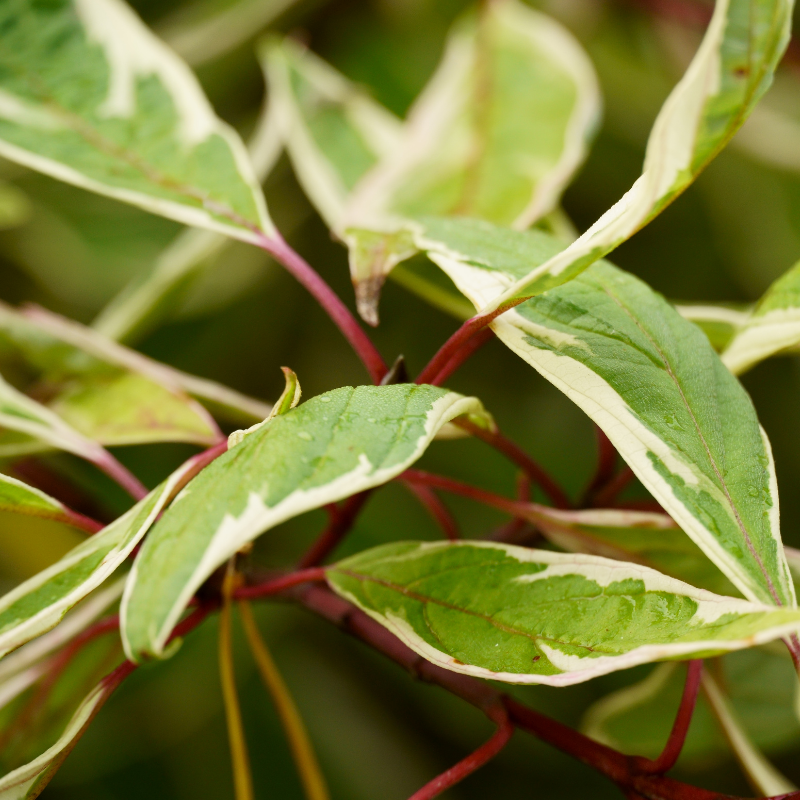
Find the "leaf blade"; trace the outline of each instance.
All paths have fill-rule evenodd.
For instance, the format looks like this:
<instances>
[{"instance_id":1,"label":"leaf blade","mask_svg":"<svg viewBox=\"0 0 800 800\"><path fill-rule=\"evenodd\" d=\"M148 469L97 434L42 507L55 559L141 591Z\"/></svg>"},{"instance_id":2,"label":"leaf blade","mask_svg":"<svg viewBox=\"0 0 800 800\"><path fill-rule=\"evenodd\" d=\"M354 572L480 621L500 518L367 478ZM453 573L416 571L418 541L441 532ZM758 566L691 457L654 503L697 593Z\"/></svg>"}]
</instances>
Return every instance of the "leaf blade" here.
<instances>
[{"instance_id":1,"label":"leaf blade","mask_svg":"<svg viewBox=\"0 0 800 800\"><path fill-rule=\"evenodd\" d=\"M123 598L121 631L127 656L135 662L145 655L161 656L170 632L196 590L213 571L257 535L287 519L384 483L402 472L422 454L441 426L457 415L485 413L477 400L430 386L398 385L379 387L346 387L318 396L253 431L200 475L181 495L154 528L137 557Z\"/></svg>"},{"instance_id":2,"label":"leaf blade","mask_svg":"<svg viewBox=\"0 0 800 800\"><path fill-rule=\"evenodd\" d=\"M417 653L444 668L478 677L515 683L575 684L619 669L666 658L682 658L744 648L780 637L798 626L800 611L712 595L644 567L592 556L563 554L485 542L402 543L381 546L344 560L326 571L331 588L390 630Z\"/></svg>"}]
</instances>

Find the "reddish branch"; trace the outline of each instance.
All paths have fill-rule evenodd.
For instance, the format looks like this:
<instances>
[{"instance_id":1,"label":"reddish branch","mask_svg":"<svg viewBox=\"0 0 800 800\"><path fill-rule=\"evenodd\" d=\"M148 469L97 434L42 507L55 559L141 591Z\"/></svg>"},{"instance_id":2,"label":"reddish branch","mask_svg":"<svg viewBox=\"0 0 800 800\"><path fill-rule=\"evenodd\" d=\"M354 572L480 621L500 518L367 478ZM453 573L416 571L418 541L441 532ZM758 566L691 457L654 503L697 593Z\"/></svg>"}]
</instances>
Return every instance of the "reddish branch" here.
<instances>
[{"instance_id":1,"label":"reddish branch","mask_svg":"<svg viewBox=\"0 0 800 800\"><path fill-rule=\"evenodd\" d=\"M683 748L693 715L699 690L703 667L703 660L692 660L687 663L687 675L679 708L667 742L661 754L655 760L641 759L638 766L641 771L653 775L663 774L674 767Z\"/></svg>"},{"instance_id":2,"label":"reddish branch","mask_svg":"<svg viewBox=\"0 0 800 800\"><path fill-rule=\"evenodd\" d=\"M459 351L471 343L471 339L500 315L530 298L518 298L502 305L497 309L487 314L477 315L465 321L459 329L446 341L420 373L416 380L417 384L430 383L436 379L447 367L451 360L456 357ZM462 362L463 358L455 364L457 366ZM477 348L473 348L468 355Z\"/></svg>"},{"instance_id":3,"label":"reddish branch","mask_svg":"<svg viewBox=\"0 0 800 800\"><path fill-rule=\"evenodd\" d=\"M555 507L563 509L570 508L571 504L566 494L556 481L534 460L517 444L503 435L499 430L487 430L466 419L462 418L456 421L457 425L496 449L526 473L533 483L537 484L548 497Z\"/></svg>"},{"instance_id":4,"label":"reddish branch","mask_svg":"<svg viewBox=\"0 0 800 800\"><path fill-rule=\"evenodd\" d=\"M488 741L460 762L434 779L412 795L408 800L432 800L448 789L460 782L482 767L501 752L511 738L515 729L508 716L504 708L495 733Z\"/></svg>"},{"instance_id":5,"label":"reddish branch","mask_svg":"<svg viewBox=\"0 0 800 800\"><path fill-rule=\"evenodd\" d=\"M592 505L596 495L600 493L608 484L614 480L617 457L616 449L603 431L599 426L595 426L598 452L596 471L585 491L580 504L583 507Z\"/></svg>"},{"instance_id":6,"label":"reddish branch","mask_svg":"<svg viewBox=\"0 0 800 800\"><path fill-rule=\"evenodd\" d=\"M275 232L269 237L259 232L258 245L286 268L317 301L343 334L366 368L373 382L378 385L389 369L373 343L344 303L318 273Z\"/></svg>"},{"instance_id":7,"label":"reddish branch","mask_svg":"<svg viewBox=\"0 0 800 800\"><path fill-rule=\"evenodd\" d=\"M489 327L485 327L474 335L451 357L437 374L427 382L437 386L441 385L467 360L479 349L494 336L494 332Z\"/></svg>"},{"instance_id":8,"label":"reddish branch","mask_svg":"<svg viewBox=\"0 0 800 800\"><path fill-rule=\"evenodd\" d=\"M460 536L457 522L447 507L433 490L421 483L407 480L402 482L417 498L435 520L448 540L458 540Z\"/></svg>"},{"instance_id":9,"label":"reddish branch","mask_svg":"<svg viewBox=\"0 0 800 800\"><path fill-rule=\"evenodd\" d=\"M320 564L336 547L348 533L371 493L371 489L352 496L345 501L340 508L334 506L329 524L320 536L311 547L301 558L297 565L297 569L306 569Z\"/></svg>"}]
</instances>

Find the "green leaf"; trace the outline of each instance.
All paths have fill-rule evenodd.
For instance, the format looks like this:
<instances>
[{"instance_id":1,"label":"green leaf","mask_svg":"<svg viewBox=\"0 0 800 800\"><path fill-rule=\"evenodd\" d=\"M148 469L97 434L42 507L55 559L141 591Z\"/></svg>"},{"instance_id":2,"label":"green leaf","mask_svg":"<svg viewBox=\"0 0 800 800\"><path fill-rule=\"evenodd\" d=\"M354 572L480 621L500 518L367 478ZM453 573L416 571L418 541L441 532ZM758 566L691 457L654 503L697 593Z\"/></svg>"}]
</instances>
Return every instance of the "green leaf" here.
<instances>
[{"instance_id":1,"label":"green leaf","mask_svg":"<svg viewBox=\"0 0 800 800\"><path fill-rule=\"evenodd\" d=\"M215 60L253 38L295 4L297 0L206 0L180 7L157 29L160 36L190 65L199 66Z\"/></svg>"},{"instance_id":2,"label":"green leaf","mask_svg":"<svg viewBox=\"0 0 800 800\"><path fill-rule=\"evenodd\" d=\"M800 351L800 262L772 284L722 354L722 360L734 374L741 374L759 362L775 354Z\"/></svg>"},{"instance_id":3,"label":"green leaf","mask_svg":"<svg viewBox=\"0 0 800 800\"><path fill-rule=\"evenodd\" d=\"M555 553L487 542L401 543L380 546L338 563L326 572L332 588L386 627L417 653L443 668L479 677L515 683L542 683L560 686L582 682L603 674L658 660L706 656L777 639L799 628L800 611L714 595L641 566L593 556Z\"/></svg>"},{"instance_id":4,"label":"green leaf","mask_svg":"<svg viewBox=\"0 0 800 800\"><path fill-rule=\"evenodd\" d=\"M178 498L154 527L138 555L122 602L122 635L127 656L136 662L146 655L163 656L165 643L184 609L204 580L220 565L258 535L288 519L384 483L400 474L421 456L440 428L447 422L463 414L486 415L478 401L434 386L401 385L345 387L317 396L255 430L210 465Z\"/></svg>"},{"instance_id":5,"label":"green leaf","mask_svg":"<svg viewBox=\"0 0 800 800\"><path fill-rule=\"evenodd\" d=\"M36 682L50 668L50 662L47 657L88 627L121 596L125 581L123 577L95 591L66 616L60 625L16 650L13 654L6 656L0 664L0 709L2 709Z\"/></svg>"},{"instance_id":6,"label":"green leaf","mask_svg":"<svg viewBox=\"0 0 800 800\"><path fill-rule=\"evenodd\" d=\"M724 705L728 712L726 721L733 736L750 745L750 753L757 747L774 755L791 748L800 733L800 727L794 712L797 677L785 648L768 645L727 654L710 664L704 676L704 688L708 688L710 674L718 676L713 685L721 696L718 684L725 685ZM664 664L656 667L645 679L610 694L593 704L586 713L581 727L585 734L602 743L631 755L658 756L667 739L680 701L686 673L675 664ZM688 766L707 766L710 759L720 761L729 751L727 732L722 728L707 693L703 692L699 696L687 740L681 755Z\"/></svg>"},{"instance_id":7,"label":"green leaf","mask_svg":"<svg viewBox=\"0 0 800 800\"><path fill-rule=\"evenodd\" d=\"M166 480L122 516L76 547L54 564L31 578L0 598L0 657L56 626L66 612L104 582L125 560L178 490L196 470L197 459L202 456L197 456L185 463Z\"/></svg>"},{"instance_id":8,"label":"green leaf","mask_svg":"<svg viewBox=\"0 0 800 800\"><path fill-rule=\"evenodd\" d=\"M365 308L377 305L377 289L396 262L407 256L407 252L388 243L370 261L363 258L365 232L393 235L408 225L406 220L423 215L455 215L482 218L503 225L524 229L556 207L561 193L582 161L599 116L599 92L592 64L571 34L554 20L514 0L485 3L480 15L470 14L458 22L448 40L442 63L411 111L401 144L356 187L339 231L351 248L351 271L354 282L371 281L373 290L360 301Z\"/></svg>"},{"instance_id":9,"label":"green leaf","mask_svg":"<svg viewBox=\"0 0 800 800\"><path fill-rule=\"evenodd\" d=\"M663 106L650 134L642 175L624 196L571 245L534 269L529 269L503 292L487 301L482 311L491 312L513 298L533 296L571 279L626 240L656 216L685 189L726 144L743 123L771 83L774 71L789 41L793 0L717 0L714 13L702 43L688 69Z\"/></svg>"},{"instance_id":10,"label":"green leaf","mask_svg":"<svg viewBox=\"0 0 800 800\"><path fill-rule=\"evenodd\" d=\"M641 564L696 587L724 595L735 595L736 591L731 583L668 515L617 509L592 509L573 511L564 511L541 506L529 518L549 541L567 552L586 553Z\"/></svg>"},{"instance_id":11,"label":"green leaf","mask_svg":"<svg viewBox=\"0 0 800 800\"><path fill-rule=\"evenodd\" d=\"M0 359L22 360L26 371L34 371L38 380L58 389L52 402L64 401L64 406L73 406L60 392L73 393L81 388L102 392L96 383L117 382L117 395L129 393L121 390L130 389L130 399L142 405L137 409L128 408L126 415L141 413L146 420L161 420L161 440L167 440L165 425L172 426L171 440L212 442L220 436L216 426L205 410L188 398L187 394L202 399L229 416L250 421L263 419L270 411L270 405L238 393L219 384L181 372L119 345L91 329L37 307L28 307L20 312L0 303ZM144 425L141 433L147 437L150 426Z\"/></svg>"},{"instance_id":12,"label":"green leaf","mask_svg":"<svg viewBox=\"0 0 800 800\"><path fill-rule=\"evenodd\" d=\"M45 4L30 0L8 0L0 11L0 26L4 31L4 47L0 56L0 155L80 187L122 200L183 223L217 231L247 242L274 231L246 151L236 132L217 118L191 70L147 29L131 9L120 0L74 0Z\"/></svg>"},{"instance_id":13,"label":"green leaf","mask_svg":"<svg viewBox=\"0 0 800 800\"><path fill-rule=\"evenodd\" d=\"M58 521L94 533L94 528L89 521L69 509L61 503L43 492L12 477L0 473L0 511L6 511Z\"/></svg>"},{"instance_id":14,"label":"green leaf","mask_svg":"<svg viewBox=\"0 0 800 800\"><path fill-rule=\"evenodd\" d=\"M739 308L727 305L691 304L679 304L674 307L684 318L691 321L703 330L712 345L717 352L724 351L738 332L740 328L746 324L749 318L750 309L743 306Z\"/></svg>"},{"instance_id":15,"label":"green leaf","mask_svg":"<svg viewBox=\"0 0 800 800\"><path fill-rule=\"evenodd\" d=\"M603 261L572 281L503 313L491 324L499 339L568 396L600 426L646 488L746 598L795 606L795 596L780 538L777 485L770 446L748 394L724 366L703 333L642 282ZM533 264L542 263L559 244L542 232L507 232L482 222L425 220L430 258L440 265L476 306Z\"/></svg>"},{"instance_id":16,"label":"green leaf","mask_svg":"<svg viewBox=\"0 0 800 800\"><path fill-rule=\"evenodd\" d=\"M216 261L233 243L228 237L210 230L188 229L177 236L156 260L149 273L132 281L106 306L94 321L92 327L101 334L112 339L129 342L135 338L139 338L164 318L174 314L175 307L204 268L210 265L216 266ZM262 183L269 174L280 156L283 146L278 116L275 111L276 103L265 101L257 124L248 144L249 155L256 176Z\"/></svg>"},{"instance_id":17,"label":"green leaf","mask_svg":"<svg viewBox=\"0 0 800 800\"><path fill-rule=\"evenodd\" d=\"M22 800L39 796L100 709L116 687L115 683L103 679L84 699L72 716L62 734L54 744L33 760L5 775L0 781L0 800Z\"/></svg>"},{"instance_id":18,"label":"green leaf","mask_svg":"<svg viewBox=\"0 0 800 800\"><path fill-rule=\"evenodd\" d=\"M350 193L360 180L380 159L389 155L398 148L403 123L332 67L291 39L267 41L261 49L260 56L270 93L271 103L280 125L282 137L296 173L306 193L331 230L339 229Z\"/></svg>"}]
</instances>

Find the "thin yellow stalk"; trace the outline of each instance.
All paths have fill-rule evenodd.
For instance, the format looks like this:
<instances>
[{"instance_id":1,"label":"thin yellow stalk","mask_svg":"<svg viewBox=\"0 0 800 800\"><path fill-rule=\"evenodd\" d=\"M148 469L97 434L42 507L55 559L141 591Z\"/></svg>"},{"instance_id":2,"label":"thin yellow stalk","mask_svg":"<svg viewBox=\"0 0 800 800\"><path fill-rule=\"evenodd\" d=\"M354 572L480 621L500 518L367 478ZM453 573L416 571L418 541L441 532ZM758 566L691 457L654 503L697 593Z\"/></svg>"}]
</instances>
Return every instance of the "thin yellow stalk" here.
<instances>
[{"instance_id":1,"label":"thin yellow stalk","mask_svg":"<svg viewBox=\"0 0 800 800\"><path fill-rule=\"evenodd\" d=\"M219 667L231 755L236 800L254 800L252 777L235 680L232 651L232 630L231 597L234 587L235 576L232 560L228 568L223 587L223 604L220 616L218 644Z\"/></svg>"},{"instance_id":2,"label":"thin yellow stalk","mask_svg":"<svg viewBox=\"0 0 800 800\"><path fill-rule=\"evenodd\" d=\"M241 600L239 604L240 614L246 635L262 679L274 702L286 734L295 763L308 800L330 800L328 790L302 719L265 643L260 634L247 601Z\"/></svg>"}]
</instances>

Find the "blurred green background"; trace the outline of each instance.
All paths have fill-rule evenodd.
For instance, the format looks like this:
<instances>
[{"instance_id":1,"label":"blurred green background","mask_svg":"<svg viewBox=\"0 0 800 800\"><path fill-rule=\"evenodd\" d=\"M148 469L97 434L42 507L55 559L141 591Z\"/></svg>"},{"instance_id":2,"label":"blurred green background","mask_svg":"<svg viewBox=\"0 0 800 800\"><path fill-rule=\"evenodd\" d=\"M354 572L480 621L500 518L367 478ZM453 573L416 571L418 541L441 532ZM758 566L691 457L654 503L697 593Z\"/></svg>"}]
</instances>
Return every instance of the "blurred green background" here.
<instances>
[{"instance_id":1,"label":"blurred green background","mask_svg":"<svg viewBox=\"0 0 800 800\"><path fill-rule=\"evenodd\" d=\"M257 609L266 638L307 722L334 797L340 800L402 800L486 739L492 728L482 715L436 689L415 683L398 668L301 610L274 605ZM44 796L56 800L221 799L233 794L216 659L216 621L212 619L190 637L172 661L141 669L126 682L93 724ZM328 319L296 282L259 251L236 243L187 290L168 322L136 344L143 353L270 401L282 390L282 364L297 371L306 397L367 379L362 369ZM771 165L734 141L684 196L611 258L673 300L751 302L800 256L800 174ZM221 54L213 33L194 50L198 75L220 115L247 135L254 123L265 91L252 46L264 13L277 12L270 29L294 34L396 113L403 114L437 65L448 26L470 4L461 0L250 0L248 37ZM4 219L0 237L1 298L13 304L31 300L87 324L131 278L148 270L161 250L181 230L178 225L2 162L0 177L24 193ZM634 0L549 0L534 5L558 17L582 40L598 69L605 99L604 122L588 161L564 199L565 210L582 231L621 196L639 175L649 128L699 34ZM570 402L495 340L478 353L451 381L453 389L479 395L503 427L577 496L592 472L596 452L593 426ZM497 760L444 796L451 798L619 798L615 786L554 750L519 732ZM781 494L784 541L800 547L800 358L770 359L743 378L773 444ZM237 628L237 670L258 797L292 800L303 796L279 725ZM279 229L353 307L345 250L332 239L298 186L284 157L266 182L267 201ZM374 339L388 361L403 353L414 375L458 323L389 281ZM53 561L76 542L75 534L48 522L19 522L4 515L0 532L0 579L6 588ZM438 536L424 510L398 485L377 491L341 552L350 552L394 539ZM514 469L477 441L455 441L434 445L420 465L510 495L514 490ZM534 687L513 691L528 703L576 727L593 701L648 674L653 667L643 667L566 689ZM689 781L729 793L751 793L720 739L699 726L693 732L696 745L676 774ZM132 4L150 25L174 42L201 19L233 3L138 0ZM267 566L283 566L304 549L325 522L317 511L278 528L257 545L255 558ZM152 487L193 451L182 445L118 448L116 455ZM481 507L447 498L468 535L483 535L503 518ZM787 777L800 784L800 740L788 735L772 743L769 753ZM98 486L98 475L65 455L48 459L80 484ZM110 515L124 509L125 499L102 481L97 495L101 511ZM800 99L800 79L785 67L780 91ZM678 697L653 724L666 735Z\"/></svg>"}]
</instances>

